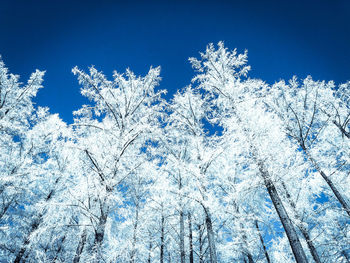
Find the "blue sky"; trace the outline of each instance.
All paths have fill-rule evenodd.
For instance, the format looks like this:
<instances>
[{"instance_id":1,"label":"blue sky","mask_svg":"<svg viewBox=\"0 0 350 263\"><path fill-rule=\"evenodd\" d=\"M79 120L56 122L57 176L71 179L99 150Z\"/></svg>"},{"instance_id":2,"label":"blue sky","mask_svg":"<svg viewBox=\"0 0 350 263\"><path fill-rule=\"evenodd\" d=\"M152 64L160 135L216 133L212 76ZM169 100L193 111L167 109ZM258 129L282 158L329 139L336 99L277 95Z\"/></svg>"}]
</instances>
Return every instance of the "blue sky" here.
<instances>
[{"instance_id":1,"label":"blue sky","mask_svg":"<svg viewBox=\"0 0 350 263\"><path fill-rule=\"evenodd\" d=\"M162 67L162 81L160 87L168 90L170 97L174 91L187 85L193 76L193 71L187 59L203 51L208 43L223 40L229 49L237 48L240 53L248 49L249 63L252 67L250 77L257 77L271 83L282 78L287 79L294 75L305 77L310 74L315 79L334 80L338 83L350 80L350 19L350 1L324 0L306 1L167 1L111 1L21 0L1 0L0 9L0 54L12 73L20 74L23 82L35 68L46 70L44 86L36 99L38 105L50 107L52 113L58 113L65 121L72 122L71 112L78 109L82 103L86 102L79 94L80 86L70 70L76 65L85 70L92 64L111 78L113 69L122 72L128 67L137 74L145 74L151 65Z\"/></svg>"}]
</instances>

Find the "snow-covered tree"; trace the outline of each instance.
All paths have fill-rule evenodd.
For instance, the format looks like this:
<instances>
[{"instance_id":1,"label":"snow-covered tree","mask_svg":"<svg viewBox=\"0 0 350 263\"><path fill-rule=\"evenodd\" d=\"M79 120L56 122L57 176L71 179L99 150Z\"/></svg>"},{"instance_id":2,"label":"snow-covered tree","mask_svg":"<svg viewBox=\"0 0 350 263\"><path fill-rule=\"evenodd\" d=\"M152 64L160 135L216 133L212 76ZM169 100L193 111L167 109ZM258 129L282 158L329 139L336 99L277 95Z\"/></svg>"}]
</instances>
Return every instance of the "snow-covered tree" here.
<instances>
[{"instance_id":1,"label":"snow-covered tree","mask_svg":"<svg viewBox=\"0 0 350 263\"><path fill-rule=\"evenodd\" d=\"M349 262L350 258L350 179L349 175L350 117L349 82L338 85L332 82L316 81L309 77L301 81L295 77L288 82L282 80L272 85L248 77L247 52L239 55L236 50L230 51L220 41L218 45L209 44L199 59L191 58L191 63L196 72L191 84L179 90L167 101L161 97L166 92L158 89L160 68L151 68L144 77L137 76L129 69L123 74L115 72L112 81L92 66L87 73L75 67L73 71L82 86L80 93L90 101L74 113L74 122L68 125L45 107L35 107L33 100L42 83L44 72L35 71L26 84L19 83L19 77L9 73L2 61L0 65L0 262L102 262L159 263L278 262Z\"/></svg>"},{"instance_id":2,"label":"snow-covered tree","mask_svg":"<svg viewBox=\"0 0 350 263\"><path fill-rule=\"evenodd\" d=\"M263 106L260 99L266 94L267 89L266 84L259 80L253 79L242 80L250 68L246 65L247 53L237 55L235 51L229 52L220 41L217 51L212 44L208 46L206 52L201 54L201 60L191 59L193 67L200 73L193 80L198 82L200 87L211 96L212 102L217 109L221 124L229 136L233 135L228 131L232 130L231 126L239 126L239 136L234 134L235 138L241 139L243 143L242 147L246 148L268 193L279 217L287 236L295 258L297 262L307 262L306 256L298 235L277 189L274 182L274 168L278 168L278 161L275 157L283 151L288 154L288 148L279 146L285 144L285 137L279 128L279 121L274 115L266 111Z\"/></svg>"},{"instance_id":3,"label":"snow-covered tree","mask_svg":"<svg viewBox=\"0 0 350 263\"><path fill-rule=\"evenodd\" d=\"M75 119L76 146L80 151L79 161L81 162L80 181L77 186L84 185L84 191L80 191L76 198L80 204L82 216L80 220L89 222L90 226L83 234L88 236L87 240L94 253L87 253L83 261L108 259L112 260L114 252L108 255L103 251L108 251L111 244L105 241L111 234L106 232L106 226L112 223L107 220L117 220L131 219L127 214L121 213L123 206L127 206L130 210L136 210L133 214L133 221L134 235L137 230L138 213L146 191L145 186L151 179L146 171L151 162L147 155L148 144L152 144L152 136L158 132L162 113L162 102L160 97L163 91L155 91L159 81L159 68L151 68L146 77L137 77L129 70L124 74L114 73L113 81L107 80L105 76L94 68L90 68L90 74L87 74L74 67L73 72L78 75L79 82L83 85L81 93L91 101L92 105L85 105L75 114L79 117ZM134 252L130 251L129 259L133 262Z\"/></svg>"}]
</instances>

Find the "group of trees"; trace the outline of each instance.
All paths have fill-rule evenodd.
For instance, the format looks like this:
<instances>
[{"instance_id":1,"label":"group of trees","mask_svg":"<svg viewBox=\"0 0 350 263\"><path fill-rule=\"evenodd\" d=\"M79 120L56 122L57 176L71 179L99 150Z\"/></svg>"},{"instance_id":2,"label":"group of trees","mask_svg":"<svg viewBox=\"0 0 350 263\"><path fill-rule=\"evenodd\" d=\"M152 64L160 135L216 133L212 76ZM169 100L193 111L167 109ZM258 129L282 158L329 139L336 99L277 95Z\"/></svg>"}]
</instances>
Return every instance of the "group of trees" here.
<instances>
[{"instance_id":1,"label":"group of trees","mask_svg":"<svg viewBox=\"0 0 350 263\"><path fill-rule=\"evenodd\" d=\"M20 84L18 76L10 74L4 64L0 61L0 262L131 262L182 262L216 263L221 262L350 262L350 124L350 82L337 86L332 82L314 81L310 76L303 80L294 79L269 85L261 80L248 78L247 53L240 54L227 50L221 41L216 48L211 43L198 59L189 59L196 73L190 85L180 90L168 101L163 98L165 91L158 89L160 68L151 68L145 77L139 77L128 70L123 75L115 72L111 81L93 67L87 73L77 68L72 69L82 87L81 94L89 99L90 103L74 113L74 123L68 125L46 108L34 107L32 100L41 87L44 72L37 71L32 74L26 85Z\"/></svg>"}]
</instances>

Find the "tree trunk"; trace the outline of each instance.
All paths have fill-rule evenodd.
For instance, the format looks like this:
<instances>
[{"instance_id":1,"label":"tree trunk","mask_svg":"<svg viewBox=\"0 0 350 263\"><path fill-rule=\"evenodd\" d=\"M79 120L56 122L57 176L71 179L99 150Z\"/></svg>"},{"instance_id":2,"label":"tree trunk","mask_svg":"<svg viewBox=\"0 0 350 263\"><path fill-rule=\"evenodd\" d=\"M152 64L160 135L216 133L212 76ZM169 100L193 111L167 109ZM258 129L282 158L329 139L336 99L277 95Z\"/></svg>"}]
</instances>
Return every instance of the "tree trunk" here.
<instances>
[{"instance_id":1,"label":"tree trunk","mask_svg":"<svg viewBox=\"0 0 350 263\"><path fill-rule=\"evenodd\" d=\"M161 238L160 253L160 263L164 263L164 216L162 213L161 222Z\"/></svg>"},{"instance_id":2,"label":"tree trunk","mask_svg":"<svg viewBox=\"0 0 350 263\"><path fill-rule=\"evenodd\" d=\"M180 212L180 261L181 263L185 263L185 255L184 238L184 214L182 210Z\"/></svg>"},{"instance_id":3,"label":"tree trunk","mask_svg":"<svg viewBox=\"0 0 350 263\"><path fill-rule=\"evenodd\" d=\"M251 253L247 253L248 262L250 263L254 263Z\"/></svg>"},{"instance_id":4,"label":"tree trunk","mask_svg":"<svg viewBox=\"0 0 350 263\"><path fill-rule=\"evenodd\" d=\"M261 233L260 229L258 225L258 221L256 219L255 221L255 225L259 235L260 241L262 245L266 260L269 263L271 263L270 258L268 254L267 248L266 247L262 236Z\"/></svg>"},{"instance_id":5,"label":"tree trunk","mask_svg":"<svg viewBox=\"0 0 350 263\"><path fill-rule=\"evenodd\" d=\"M334 120L333 122L338 128L344 136L346 136L349 140L350 138L350 132L347 132L343 126L341 124Z\"/></svg>"},{"instance_id":6,"label":"tree trunk","mask_svg":"<svg viewBox=\"0 0 350 263\"><path fill-rule=\"evenodd\" d=\"M105 231L105 227L107 219L107 213L102 213L102 215L100 217L99 222L96 228L95 233L94 248L94 252L96 256L96 262L101 262L102 260L102 258L101 249L104 237Z\"/></svg>"},{"instance_id":7,"label":"tree trunk","mask_svg":"<svg viewBox=\"0 0 350 263\"><path fill-rule=\"evenodd\" d=\"M24 263L25 262L24 258L23 261L22 259L30 243L30 239L32 235L38 228L42 220L43 216L43 214L40 214L37 219L32 222L31 227L29 233L25 239L23 244L21 248L17 254L15 258L14 263L20 263L20 262Z\"/></svg>"},{"instance_id":8,"label":"tree trunk","mask_svg":"<svg viewBox=\"0 0 350 263\"><path fill-rule=\"evenodd\" d=\"M209 250L210 258L210 263L217 263L217 259L215 243L215 235L213 230L211 216L209 210L209 209L202 205L204 209L206 217L205 221L207 230L207 234Z\"/></svg>"},{"instance_id":9,"label":"tree trunk","mask_svg":"<svg viewBox=\"0 0 350 263\"><path fill-rule=\"evenodd\" d=\"M150 240L149 246L149 250L148 261L146 262L151 263L151 255L152 247L152 243Z\"/></svg>"},{"instance_id":10,"label":"tree trunk","mask_svg":"<svg viewBox=\"0 0 350 263\"><path fill-rule=\"evenodd\" d=\"M307 230L302 224L298 223L297 222L297 226L301 232L306 242L311 254L313 258L316 263L321 263L321 261L316 249L311 239ZM296 218L298 222L301 221L301 218L298 213L296 209L296 206L290 195L284 182L282 182L282 185L286 194L287 199L294 212Z\"/></svg>"},{"instance_id":11,"label":"tree trunk","mask_svg":"<svg viewBox=\"0 0 350 263\"><path fill-rule=\"evenodd\" d=\"M78 263L80 262L80 258L83 251L84 247L86 243L87 235L87 231L85 227L83 231L83 232L79 241L78 247L77 247L75 255L73 261L73 263Z\"/></svg>"},{"instance_id":12,"label":"tree trunk","mask_svg":"<svg viewBox=\"0 0 350 263\"><path fill-rule=\"evenodd\" d=\"M191 214L189 211L188 215L188 219L189 233L189 261L190 263L194 263L193 246L193 242L192 225L191 218Z\"/></svg>"},{"instance_id":13,"label":"tree trunk","mask_svg":"<svg viewBox=\"0 0 350 263\"><path fill-rule=\"evenodd\" d=\"M199 263L203 263L204 262L203 259L204 261L203 248L204 244L203 243L203 233L201 227L202 226L198 224L197 226L198 230L198 234L199 250Z\"/></svg>"},{"instance_id":14,"label":"tree trunk","mask_svg":"<svg viewBox=\"0 0 350 263\"><path fill-rule=\"evenodd\" d=\"M295 259L297 263L308 263L306 256L299 239L292 222L289 217L285 209L276 189L267 172L264 168L261 162L258 162L259 168L261 173L264 180L264 183L268 191L270 197L279 217L287 236L294 255Z\"/></svg>"},{"instance_id":15,"label":"tree trunk","mask_svg":"<svg viewBox=\"0 0 350 263\"><path fill-rule=\"evenodd\" d=\"M137 232L139 216L139 206L140 205L136 204L136 208L135 219L133 236L132 247L130 261L130 263L134 263L135 261L136 250L137 236Z\"/></svg>"},{"instance_id":16,"label":"tree trunk","mask_svg":"<svg viewBox=\"0 0 350 263\"><path fill-rule=\"evenodd\" d=\"M105 229L105 225L107 220L107 217L105 216L101 216L100 220L95 232L95 239L94 244L97 246L101 246L103 241Z\"/></svg>"},{"instance_id":17,"label":"tree trunk","mask_svg":"<svg viewBox=\"0 0 350 263\"><path fill-rule=\"evenodd\" d=\"M326 182L329 186L336 197L344 209L346 213L350 216L350 207L349 205L340 193L336 187L333 183L331 179L325 174L319 166L316 161L310 154L307 150L305 146L301 145L301 146L308 158L311 162L315 168Z\"/></svg>"},{"instance_id":18,"label":"tree trunk","mask_svg":"<svg viewBox=\"0 0 350 263\"><path fill-rule=\"evenodd\" d=\"M243 247L243 252L244 250L243 254L247 256L248 260L249 263L254 263L252 254L250 252L248 248L247 239L246 235L247 234L243 233L243 239L245 247L244 249ZM244 226L241 226L243 232L243 228L242 227Z\"/></svg>"},{"instance_id":19,"label":"tree trunk","mask_svg":"<svg viewBox=\"0 0 350 263\"><path fill-rule=\"evenodd\" d=\"M286 211L275 187L271 180L270 175L264 166L264 162L260 159L258 155L258 151L253 142L249 141L251 153L253 159L256 163L259 169L259 171L266 187L272 202L283 226L290 244L293 254L297 263L307 263L307 259L297 234L293 225ZM233 113L245 134L247 134L247 139L249 140L249 135L252 135L252 132L246 127L240 117L237 113L236 107L232 105Z\"/></svg>"},{"instance_id":20,"label":"tree trunk","mask_svg":"<svg viewBox=\"0 0 350 263\"><path fill-rule=\"evenodd\" d=\"M66 238L65 234L61 239L61 241L59 245L58 246L55 257L53 258L52 262L56 262L57 258L58 260L59 255L63 248L63 244Z\"/></svg>"},{"instance_id":21,"label":"tree trunk","mask_svg":"<svg viewBox=\"0 0 350 263\"><path fill-rule=\"evenodd\" d=\"M349 263L350 261L348 256L346 252L346 250L345 252L343 249L342 254L347 261Z\"/></svg>"},{"instance_id":22,"label":"tree trunk","mask_svg":"<svg viewBox=\"0 0 350 263\"><path fill-rule=\"evenodd\" d=\"M26 238L25 239L23 244L20 250L17 254L15 258L14 263L20 263L21 261L21 259L23 263L26 260L22 260L23 256L25 253L30 243L30 239L32 235L39 227L42 221L45 211L42 211L37 217L37 218L33 220L30 230ZM48 202L50 201L53 196L55 192L55 187L54 188L50 190L49 194L45 197L45 201ZM62 177L58 177L55 181L54 187L55 185L56 186L61 178Z\"/></svg>"},{"instance_id":23,"label":"tree trunk","mask_svg":"<svg viewBox=\"0 0 350 263\"><path fill-rule=\"evenodd\" d=\"M243 255L246 256L247 256L248 260L249 263L253 263L253 257L249 250L247 239L247 236L244 229L243 223L240 223L240 232L242 235L243 242L244 244L244 248L242 245ZM239 214L239 209L238 205L234 202L233 204L236 210L237 214Z\"/></svg>"}]
</instances>

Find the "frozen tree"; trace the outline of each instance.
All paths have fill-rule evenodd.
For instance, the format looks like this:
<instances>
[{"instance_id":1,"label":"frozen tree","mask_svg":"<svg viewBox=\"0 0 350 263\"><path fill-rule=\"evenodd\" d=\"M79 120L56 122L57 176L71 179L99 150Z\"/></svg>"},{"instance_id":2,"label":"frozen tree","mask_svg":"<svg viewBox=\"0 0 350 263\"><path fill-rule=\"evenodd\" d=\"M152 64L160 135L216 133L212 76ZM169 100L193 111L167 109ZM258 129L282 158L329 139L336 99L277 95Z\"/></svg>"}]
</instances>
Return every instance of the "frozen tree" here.
<instances>
[{"instance_id":1,"label":"frozen tree","mask_svg":"<svg viewBox=\"0 0 350 263\"><path fill-rule=\"evenodd\" d=\"M28 182L27 188L31 190L31 201L24 200L26 210L31 213L27 215L28 222L28 226L23 230L24 234L24 238L23 243L16 255L14 262L20 262L24 256L30 259L32 256L29 251L33 245L38 246L32 249L37 253L39 252L38 245L40 239L44 245L49 245L44 242L51 242L40 234L51 230L46 220L53 221L52 215L57 212L52 203L57 202L57 195L67 187L66 181L66 173L67 152L64 156L64 151L65 139L69 133L65 123L60 120L57 115L51 115L44 109L40 109L35 117L38 123L33 126L31 130L27 132L25 140L28 148L32 148L32 160L30 168L28 168L28 173L31 177ZM56 233L58 239L62 233ZM55 236L52 241L56 240Z\"/></svg>"},{"instance_id":2,"label":"frozen tree","mask_svg":"<svg viewBox=\"0 0 350 263\"><path fill-rule=\"evenodd\" d=\"M173 101L169 106L171 113L168 120L168 126L164 129L168 131L165 135L166 142L165 143L168 154L167 162L172 168L167 168L174 177L176 177L178 188L177 194L182 202L184 198L187 203L187 208L180 207L180 237L181 243L184 243L183 239L185 215L189 213L193 213L193 209L198 210L199 205L206 227L208 243L208 251L211 262L217 262L216 239L217 239L214 228L214 221L213 210L219 208L214 196L213 185L214 175L212 169L216 159L222 152L222 147L216 135L209 136L209 130L205 127L206 111L206 102L200 93L194 90L189 86L182 91L175 94ZM185 245L180 245L182 251Z\"/></svg>"},{"instance_id":3,"label":"frozen tree","mask_svg":"<svg viewBox=\"0 0 350 263\"><path fill-rule=\"evenodd\" d=\"M283 122L285 131L293 143L295 143L308 161L307 163L311 170L307 174L309 182L318 186L313 188L314 194L320 196L325 195L335 202L338 202L345 212L349 215L348 193L346 188L342 187L347 180L348 168L348 141L343 132L346 125L346 118L347 111L344 101L346 101L345 96L341 97L344 88L346 88L346 84L341 85L337 90L333 82L315 81L310 77L306 78L300 85L295 76L288 84L282 81L274 85L274 99L269 104L280 117ZM314 212L318 213L309 224L315 224L316 221L323 229L327 229L333 224L324 224L325 218L321 217L319 213L324 214L322 211L326 202L315 200L310 203L305 202L303 209L308 209L309 216ZM319 263L319 258L316 247L314 247L311 240L308 236L310 231L301 226L300 229L303 235L306 240L315 261ZM345 220L341 213L335 213L332 220L336 221L341 220ZM315 227L313 231L320 241L323 239L322 234ZM327 208L330 209L340 210L336 204ZM318 204L319 209L316 211L310 208ZM347 228L348 223L344 222L341 228ZM319 180L316 176L317 173L321 176ZM338 231L336 229L331 230L336 234ZM326 252L323 247L320 251ZM342 249L337 251L342 254ZM344 122L340 125L344 116ZM296 221L300 221L299 215Z\"/></svg>"},{"instance_id":4,"label":"frozen tree","mask_svg":"<svg viewBox=\"0 0 350 263\"><path fill-rule=\"evenodd\" d=\"M27 85L22 87L18 82L18 76L9 74L1 61L1 79L0 83L1 105L1 122L0 126L1 140L1 196L2 202L0 222L1 226L1 251L2 255L13 262L36 261L34 255L42 254L41 245L46 247L45 255L52 259L57 253L52 251L54 246L60 250L59 240L63 241L61 229L57 232L55 237L49 240L40 235L46 231L52 231L45 222L46 218L50 218L52 214L48 211L52 210L52 203L56 197L57 192L62 191L64 179L65 162L62 158L63 144L68 133L65 123L60 120L58 116L50 114L46 108L35 109L32 100L41 85L43 72L37 71L31 75Z\"/></svg>"},{"instance_id":5,"label":"frozen tree","mask_svg":"<svg viewBox=\"0 0 350 263\"><path fill-rule=\"evenodd\" d=\"M81 152L80 156L81 166L81 179L87 189L77 198L82 206L82 212L91 225L83 234L88 236L87 240L93 240L91 245L94 252L89 258L102 261L104 249L109 249L105 241L107 220L117 220L118 216L123 217L123 213L119 214L119 208L128 200L127 195L131 193L136 186L134 182L148 182L147 174L141 171L147 167L147 144L152 142L152 137L157 130L161 116L162 105L160 97L163 91L154 91L159 81L159 68L151 68L148 74L144 77L137 77L129 70L125 74L114 73L114 81L108 81L105 76L94 68L90 68L90 74L85 73L76 68L72 71L78 75L79 81L83 86L81 93L92 101L93 105L86 105L80 110L75 113L78 117L74 123L76 134L76 146ZM137 217L138 210L142 196L134 196L131 200L136 210L134 216ZM134 218L134 231L136 231L138 218ZM132 262L133 256L129 255Z\"/></svg>"},{"instance_id":6,"label":"frozen tree","mask_svg":"<svg viewBox=\"0 0 350 263\"><path fill-rule=\"evenodd\" d=\"M200 87L212 97L212 102L219 111L222 124L225 129L230 129L231 124L240 126L242 138L246 143L244 147L248 147L250 155L256 166L273 204L279 216L287 236L295 258L297 262L307 262L306 256L294 226L286 210L274 183L269 162L273 161L273 155L264 149L271 149L272 144L283 143L284 138L278 129L278 121L274 120L274 115L267 113L260 104L259 97L264 95L266 91L266 86L262 81L249 79L244 82L241 78L246 75L249 68L246 64L247 54L236 55L236 51L230 52L223 46L220 42L217 51L213 45L209 45L205 53L201 53L201 60L191 59L192 65L199 73L193 80L198 82ZM265 123L275 124L273 127L265 125Z\"/></svg>"},{"instance_id":7,"label":"frozen tree","mask_svg":"<svg viewBox=\"0 0 350 263\"><path fill-rule=\"evenodd\" d=\"M0 59L0 144L1 148L0 157L1 168L0 187L0 196L1 200L0 211L0 222L2 230L7 229L9 226L13 212L7 217L9 210L18 210L20 200L25 196L26 188L21 186L26 184L28 178L26 170L30 167L32 150L31 146L25 145L24 139L26 134L31 128L31 121L34 110L33 102L32 101L41 85L44 72L37 71L31 75L26 85L22 86L19 82L19 76L8 73L8 70Z\"/></svg>"},{"instance_id":8,"label":"frozen tree","mask_svg":"<svg viewBox=\"0 0 350 263\"><path fill-rule=\"evenodd\" d=\"M32 101L41 85L44 72L37 71L31 75L26 85L22 86L19 82L19 76L10 74L2 61L0 61L0 144L1 148L0 159L1 166L0 188L1 204L0 208L1 246L1 252L3 256L10 257L9 254L14 254L17 248L13 245L20 241L10 236L13 229L12 225L16 226L18 235L24 234L18 229L25 226L20 221L26 210L22 208L28 201L27 199L31 193L27 186L32 181L33 177L27 173L31 167L32 159L33 145L27 143L25 136L31 128L34 107ZM13 243L8 242L8 238L12 238ZM21 239L21 236L17 238Z\"/></svg>"},{"instance_id":9,"label":"frozen tree","mask_svg":"<svg viewBox=\"0 0 350 263\"><path fill-rule=\"evenodd\" d=\"M332 178L328 175L326 171L331 171L332 173L341 173L341 171L337 171L347 164L347 159L344 155L344 151L341 148L344 144L340 135L336 136L335 128L340 126L330 125L330 117L324 111L329 112L328 108L335 105L333 92L334 85L333 81L329 83L314 81L309 77L303 81L301 88L296 78L292 79L287 85L283 81L274 85L274 89L278 89L276 97L276 108L280 116L284 122L286 133L295 141L305 154L312 166L318 171L340 203L346 213L350 216L350 206L337 185Z\"/></svg>"}]
</instances>

